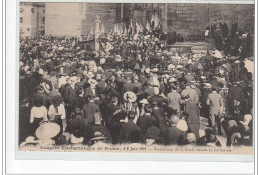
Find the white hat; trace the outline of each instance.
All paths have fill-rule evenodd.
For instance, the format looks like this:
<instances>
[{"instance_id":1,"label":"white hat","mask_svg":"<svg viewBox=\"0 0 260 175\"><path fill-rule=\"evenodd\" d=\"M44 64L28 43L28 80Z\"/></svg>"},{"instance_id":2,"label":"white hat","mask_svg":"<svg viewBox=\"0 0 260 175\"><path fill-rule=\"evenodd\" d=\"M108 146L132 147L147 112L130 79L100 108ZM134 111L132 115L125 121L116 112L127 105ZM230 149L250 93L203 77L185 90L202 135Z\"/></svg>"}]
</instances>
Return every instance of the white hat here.
<instances>
[{"instance_id":1,"label":"white hat","mask_svg":"<svg viewBox=\"0 0 260 175\"><path fill-rule=\"evenodd\" d=\"M220 74L224 74L225 71L222 69L220 69L219 72Z\"/></svg>"},{"instance_id":2,"label":"white hat","mask_svg":"<svg viewBox=\"0 0 260 175\"><path fill-rule=\"evenodd\" d=\"M245 121L249 121L252 120L252 115L250 114L246 114L245 116L244 114L244 119Z\"/></svg>"},{"instance_id":3,"label":"white hat","mask_svg":"<svg viewBox=\"0 0 260 175\"><path fill-rule=\"evenodd\" d=\"M89 79L88 82L90 85L96 85L97 83L98 82L94 79Z\"/></svg>"},{"instance_id":4,"label":"white hat","mask_svg":"<svg viewBox=\"0 0 260 175\"><path fill-rule=\"evenodd\" d=\"M224 64L223 63L222 67L226 68L228 67Z\"/></svg>"},{"instance_id":5,"label":"white hat","mask_svg":"<svg viewBox=\"0 0 260 175\"><path fill-rule=\"evenodd\" d=\"M93 72L87 72L87 75L85 75L89 78L93 78L95 75L94 76Z\"/></svg>"},{"instance_id":6,"label":"white hat","mask_svg":"<svg viewBox=\"0 0 260 175\"><path fill-rule=\"evenodd\" d=\"M142 104L149 104L148 100L147 99L143 99L139 102Z\"/></svg>"},{"instance_id":7,"label":"white hat","mask_svg":"<svg viewBox=\"0 0 260 175\"><path fill-rule=\"evenodd\" d=\"M155 68L151 71L155 72L158 72L158 68Z\"/></svg>"},{"instance_id":8,"label":"white hat","mask_svg":"<svg viewBox=\"0 0 260 175\"><path fill-rule=\"evenodd\" d=\"M76 76L72 76L74 77L71 77L69 81L71 82L69 83L76 82L77 82L78 78Z\"/></svg>"},{"instance_id":9,"label":"white hat","mask_svg":"<svg viewBox=\"0 0 260 175\"><path fill-rule=\"evenodd\" d=\"M201 79L206 79L206 76L201 76Z\"/></svg>"},{"instance_id":10,"label":"white hat","mask_svg":"<svg viewBox=\"0 0 260 175\"><path fill-rule=\"evenodd\" d=\"M97 66L97 70L100 71L102 70L102 67L101 66Z\"/></svg>"},{"instance_id":11,"label":"white hat","mask_svg":"<svg viewBox=\"0 0 260 175\"><path fill-rule=\"evenodd\" d=\"M169 80L169 82L176 82L177 80L173 77L172 76Z\"/></svg>"},{"instance_id":12,"label":"white hat","mask_svg":"<svg viewBox=\"0 0 260 175\"><path fill-rule=\"evenodd\" d=\"M218 59L222 58L223 58L223 57L220 51L216 50L215 49L215 54L213 56L216 58L220 58Z\"/></svg>"},{"instance_id":13,"label":"white hat","mask_svg":"<svg viewBox=\"0 0 260 175\"><path fill-rule=\"evenodd\" d=\"M206 83L206 87L209 88L213 87L212 86L210 83Z\"/></svg>"},{"instance_id":14,"label":"white hat","mask_svg":"<svg viewBox=\"0 0 260 175\"><path fill-rule=\"evenodd\" d=\"M130 91L129 91L125 93L124 94L124 99L128 102L135 102L137 98L136 94L134 92Z\"/></svg>"},{"instance_id":15,"label":"white hat","mask_svg":"<svg viewBox=\"0 0 260 175\"><path fill-rule=\"evenodd\" d=\"M180 69L184 67L181 65L177 65L176 69Z\"/></svg>"},{"instance_id":16,"label":"white hat","mask_svg":"<svg viewBox=\"0 0 260 175\"><path fill-rule=\"evenodd\" d=\"M146 69L145 70L146 73L150 73L150 68L148 68Z\"/></svg>"},{"instance_id":17,"label":"white hat","mask_svg":"<svg viewBox=\"0 0 260 175\"><path fill-rule=\"evenodd\" d=\"M172 64L170 64L169 66L168 64L168 69L174 69L176 67Z\"/></svg>"},{"instance_id":18,"label":"white hat","mask_svg":"<svg viewBox=\"0 0 260 175\"><path fill-rule=\"evenodd\" d=\"M105 58L101 58L100 61L100 63L101 65L105 63L106 61L106 59Z\"/></svg>"},{"instance_id":19,"label":"white hat","mask_svg":"<svg viewBox=\"0 0 260 175\"><path fill-rule=\"evenodd\" d=\"M39 70L39 74L44 74L43 69L40 68Z\"/></svg>"},{"instance_id":20,"label":"white hat","mask_svg":"<svg viewBox=\"0 0 260 175\"><path fill-rule=\"evenodd\" d=\"M236 60L235 63L238 64L241 62L238 60Z\"/></svg>"},{"instance_id":21,"label":"white hat","mask_svg":"<svg viewBox=\"0 0 260 175\"><path fill-rule=\"evenodd\" d=\"M44 140L52 138L56 136L60 131L60 126L58 124L54 123L44 123L42 124L37 128L36 133L35 132L37 138L40 139Z\"/></svg>"},{"instance_id":22,"label":"white hat","mask_svg":"<svg viewBox=\"0 0 260 175\"><path fill-rule=\"evenodd\" d=\"M122 61L121 56L120 55L116 55L115 61L119 62Z\"/></svg>"},{"instance_id":23,"label":"white hat","mask_svg":"<svg viewBox=\"0 0 260 175\"><path fill-rule=\"evenodd\" d=\"M96 77L97 80L99 80L103 77L101 75L103 74L97 74Z\"/></svg>"}]
</instances>

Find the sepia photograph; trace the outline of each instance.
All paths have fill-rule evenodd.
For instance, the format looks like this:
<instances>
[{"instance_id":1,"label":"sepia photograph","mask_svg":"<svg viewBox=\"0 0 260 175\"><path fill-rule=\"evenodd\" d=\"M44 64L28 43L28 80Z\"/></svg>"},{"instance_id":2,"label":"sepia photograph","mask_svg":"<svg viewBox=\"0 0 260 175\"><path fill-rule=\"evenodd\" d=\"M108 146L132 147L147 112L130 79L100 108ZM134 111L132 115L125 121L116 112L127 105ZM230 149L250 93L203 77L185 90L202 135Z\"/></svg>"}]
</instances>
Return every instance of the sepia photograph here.
<instances>
[{"instance_id":1,"label":"sepia photograph","mask_svg":"<svg viewBox=\"0 0 260 175\"><path fill-rule=\"evenodd\" d=\"M25 2L19 1L17 28L19 42L17 51L19 67L17 132L18 151L79 152L163 153L172 154L220 154L253 155L254 145L254 102L255 14L255 4L201 3L111 3L71 2Z\"/></svg>"}]
</instances>

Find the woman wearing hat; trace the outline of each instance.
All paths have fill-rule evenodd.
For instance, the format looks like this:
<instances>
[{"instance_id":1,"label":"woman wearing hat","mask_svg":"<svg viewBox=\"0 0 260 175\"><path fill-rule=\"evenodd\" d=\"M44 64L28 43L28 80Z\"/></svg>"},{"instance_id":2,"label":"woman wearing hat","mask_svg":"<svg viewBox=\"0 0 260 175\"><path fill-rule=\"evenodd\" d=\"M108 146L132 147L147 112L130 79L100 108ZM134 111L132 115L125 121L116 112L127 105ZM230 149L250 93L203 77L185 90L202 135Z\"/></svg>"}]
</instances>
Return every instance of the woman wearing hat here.
<instances>
[{"instance_id":1,"label":"woman wearing hat","mask_svg":"<svg viewBox=\"0 0 260 175\"><path fill-rule=\"evenodd\" d=\"M39 123L44 120L44 121L48 121L47 114L47 110L45 106L44 105L44 98L41 96L36 96L33 100L33 106L31 110L30 118L30 122L32 127L31 128L31 135L34 135L36 130L39 126Z\"/></svg>"},{"instance_id":2,"label":"woman wearing hat","mask_svg":"<svg viewBox=\"0 0 260 175\"><path fill-rule=\"evenodd\" d=\"M59 96L54 96L52 100L52 104L49 108L48 114L49 116L49 121L52 122L56 123L60 126L61 130L60 128L60 133L57 135L59 135L65 130L66 120L66 114L64 105L62 103L62 98Z\"/></svg>"}]
</instances>

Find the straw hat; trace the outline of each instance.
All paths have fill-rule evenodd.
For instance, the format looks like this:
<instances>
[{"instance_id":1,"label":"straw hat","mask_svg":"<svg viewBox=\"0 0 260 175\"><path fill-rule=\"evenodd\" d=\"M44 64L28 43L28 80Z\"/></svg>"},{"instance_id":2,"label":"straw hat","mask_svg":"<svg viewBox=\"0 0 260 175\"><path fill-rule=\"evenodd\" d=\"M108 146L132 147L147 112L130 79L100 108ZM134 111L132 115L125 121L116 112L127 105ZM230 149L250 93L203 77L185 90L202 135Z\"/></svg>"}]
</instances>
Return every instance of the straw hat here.
<instances>
[{"instance_id":1,"label":"straw hat","mask_svg":"<svg viewBox=\"0 0 260 175\"><path fill-rule=\"evenodd\" d=\"M124 95L124 99L128 102L135 102L137 98L136 94L134 92L130 91L126 92Z\"/></svg>"},{"instance_id":2,"label":"straw hat","mask_svg":"<svg viewBox=\"0 0 260 175\"><path fill-rule=\"evenodd\" d=\"M176 78L172 77L169 79L169 82L176 82L177 81Z\"/></svg>"},{"instance_id":3,"label":"straw hat","mask_svg":"<svg viewBox=\"0 0 260 175\"><path fill-rule=\"evenodd\" d=\"M94 79L90 79L89 81L88 79L88 83L91 85L96 85L97 83L98 82Z\"/></svg>"},{"instance_id":4,"label":"straw hat","mask_svg":"<svg viewBox=\"0 0 260 175\"><path fill-rule=\"evenodd\" d=\"M89 78L93 78L95 75L94 76L93 72L88 72L86 76Z\"/></svg>"},{"instance_id":5,"label":"straw hat","mask_svg":"<svg viewBox=\"0 0 260 175\"><path fill-rule=\"evenodd\" d=\"M175 66L173 64L169 64L171 65L168 65L168 70L175 69Z\"/></svg>"},{"instance_id":6,"label":"straw hat","mask_svg":"<svg viewBox=\"0 0 260 175\"><path fill-rule=\"evenodd\" d=\"M143 99L139 102L142 104L149 104L148 100L147 99Z\"/></svg>"},{"instance_id":7,"label":"straw hat","mask_svg":"<svg viewBox=\"0 0 260 175\"><path fill-rule=\"evenodd\" d=\"M93 141L102 140L106 140L108 139L101 134L103 133L101 133L97 131L97 132L94 133L94 137L91 139L89 140Z\"/></svg>"},{"instance_id":8,"label":"straw hat","mask_svg":"<svg viewBox=\"0 0 260 175\"><path fill-rule=\"evenodd\" d=\"M58 124L54 123L45 123L41 124L37 129L36 132L36 137L39 139L43 140L50 139L56 136L60 131L60 126Z\"/></svg>"}]
</instances>

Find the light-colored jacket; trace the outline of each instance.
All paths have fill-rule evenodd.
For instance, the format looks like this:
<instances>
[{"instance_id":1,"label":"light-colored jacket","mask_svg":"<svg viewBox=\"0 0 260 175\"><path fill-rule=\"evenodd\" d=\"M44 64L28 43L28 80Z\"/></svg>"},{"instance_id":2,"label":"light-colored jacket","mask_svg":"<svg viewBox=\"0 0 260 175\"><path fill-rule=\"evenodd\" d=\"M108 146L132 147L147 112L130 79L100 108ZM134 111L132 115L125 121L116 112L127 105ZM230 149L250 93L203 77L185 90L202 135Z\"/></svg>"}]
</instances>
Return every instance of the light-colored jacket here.
<instances>
[{"instance_id":1,"label":"light-colored jacket","mask_svg":"<svg viewBox=\"0 0 260 175\"><path fill-rule=\"evenodd\" d=\"M167 94L168 101L169 99L168 107L170 107L175 110L177 110L177 112L180 112L180 105L179 101L181 97L181 95L177 92L172 92L170 93Z\"/></svg>"},{"instance_id":2,"label":"light-colored jacket","mask_svg":"<svg viewBox=\"0 0 260 175\"><path fill-rule=\"evenodd\" d=\"M210 108L210 114L214 114L217 115L221 113L221 110L223 106L223 100L220 94L219 94L215 91L211 92L213 93L208 94L208 96L206 102L208 106L209 104Z\"/></svg>"}]
</instances>

